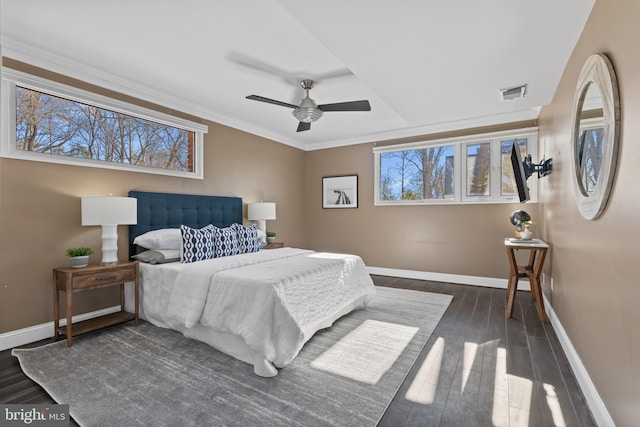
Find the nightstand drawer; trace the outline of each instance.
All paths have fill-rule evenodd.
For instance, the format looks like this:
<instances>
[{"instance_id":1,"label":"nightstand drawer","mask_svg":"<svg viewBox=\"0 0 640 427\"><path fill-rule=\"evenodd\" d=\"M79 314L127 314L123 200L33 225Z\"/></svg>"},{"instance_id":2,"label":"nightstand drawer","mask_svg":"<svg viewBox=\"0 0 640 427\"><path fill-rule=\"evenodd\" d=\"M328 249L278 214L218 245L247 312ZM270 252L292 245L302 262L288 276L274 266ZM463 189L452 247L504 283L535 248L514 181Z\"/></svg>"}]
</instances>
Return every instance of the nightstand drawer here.
<instances>
[{"instance_id":1,"label":"nightstand drawer","mask_svg":"<svg viewBox=\"0 0 640 427\"><path fill-rule=\"evenodd\" d=\"M74 275L72 279L72 289L78 289L92 287L98 287L102 285L111 284L115 282L130 282L135 280L136 276L136 272L134 268L122 269L84 275Z\"/></svg>"}]
</instances>

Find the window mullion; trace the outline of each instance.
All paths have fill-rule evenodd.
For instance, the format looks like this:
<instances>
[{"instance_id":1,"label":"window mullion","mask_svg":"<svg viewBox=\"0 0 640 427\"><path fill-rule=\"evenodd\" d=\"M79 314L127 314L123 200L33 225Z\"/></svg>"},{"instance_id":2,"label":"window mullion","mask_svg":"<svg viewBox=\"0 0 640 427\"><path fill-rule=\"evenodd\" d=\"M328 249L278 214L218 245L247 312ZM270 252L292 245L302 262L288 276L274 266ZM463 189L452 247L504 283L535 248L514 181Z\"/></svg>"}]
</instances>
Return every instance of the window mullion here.
<instances>
[{"instance_id":1,"label":"window mullion","mask_svg":"<svg viewBox=\"0 0 640 427\"><path fill-rule=\"evenodd\" d=\"M502 200L502 164L501 147L501 143L500 139L493 139L491 142L492 164L491 171L492 176L491 187L491 199L496 200Z\"/></svg>"}]
</instances>

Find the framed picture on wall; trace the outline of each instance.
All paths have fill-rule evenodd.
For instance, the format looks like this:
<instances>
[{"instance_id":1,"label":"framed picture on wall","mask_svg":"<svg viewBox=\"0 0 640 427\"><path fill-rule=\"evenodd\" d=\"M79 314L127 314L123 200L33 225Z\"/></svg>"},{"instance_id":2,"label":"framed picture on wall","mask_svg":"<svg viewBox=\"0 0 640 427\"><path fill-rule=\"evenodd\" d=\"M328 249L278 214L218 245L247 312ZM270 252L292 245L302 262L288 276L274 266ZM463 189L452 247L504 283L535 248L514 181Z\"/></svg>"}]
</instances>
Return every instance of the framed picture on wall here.
<instances>
[{"instance_id":1,"label":"framed picture on wall","mask_svg":"<svg viewBox=\"0 0 640 427\"><path fill-rule=\"evenodd\" d=\"M358 175L346 175L344 176L338 176L322 177L322 204L323 208L335 208L339 209L350 208L358 208Z\"/></svg>"}]
</instances>

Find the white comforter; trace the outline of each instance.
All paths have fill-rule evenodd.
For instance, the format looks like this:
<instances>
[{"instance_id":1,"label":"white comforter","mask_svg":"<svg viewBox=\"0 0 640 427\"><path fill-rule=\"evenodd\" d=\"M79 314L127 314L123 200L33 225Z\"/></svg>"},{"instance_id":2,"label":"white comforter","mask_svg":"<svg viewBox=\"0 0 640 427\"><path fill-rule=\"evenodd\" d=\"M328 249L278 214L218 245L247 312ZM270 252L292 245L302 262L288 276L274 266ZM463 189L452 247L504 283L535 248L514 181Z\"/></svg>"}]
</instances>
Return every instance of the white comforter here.
<instances>
[{"instance_id":1,"label":"white comforter","mask_svg":"<svg viewBox=\"0 0 640 427\"><path fill-rule=\"evenodd\" d=\"M284 367L293 360L307 340L320 328L327 327L338 317L355 306L364 306L375 294L375 288L361 258L355 255L324 253L292 248L282 248L191 263L154 266L142 265L143 312L154 323L181 330L204 326L219 332L232 334L239 337L253 350L278 367Z\"/></svg>"}]
</instances>

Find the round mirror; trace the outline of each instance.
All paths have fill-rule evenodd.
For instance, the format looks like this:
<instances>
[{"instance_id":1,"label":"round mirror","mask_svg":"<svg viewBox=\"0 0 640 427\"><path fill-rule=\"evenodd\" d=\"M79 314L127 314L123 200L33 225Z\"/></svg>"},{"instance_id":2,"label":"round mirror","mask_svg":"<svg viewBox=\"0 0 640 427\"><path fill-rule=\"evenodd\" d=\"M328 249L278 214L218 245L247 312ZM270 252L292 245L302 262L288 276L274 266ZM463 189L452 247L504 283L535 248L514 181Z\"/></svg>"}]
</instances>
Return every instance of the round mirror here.
<instances>
[{"instance_id":1,"label":"round mirror","mask_svg":"<svg viewBox=\"0 0 640 427\"><path fill-rule=\"evenodd\" d=\"M579 76L574 107L574 127L572 137L574 180L579 211L587 219L594 219L601 215L605 208L612 188L616 168L618 153L620 121L620 109L617 82L611 62L604 54L596 54L588 58Z\"/></svg>"}]
</instances>

